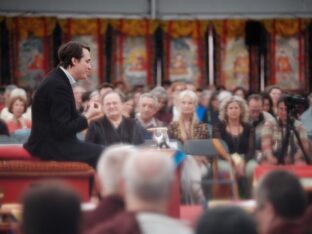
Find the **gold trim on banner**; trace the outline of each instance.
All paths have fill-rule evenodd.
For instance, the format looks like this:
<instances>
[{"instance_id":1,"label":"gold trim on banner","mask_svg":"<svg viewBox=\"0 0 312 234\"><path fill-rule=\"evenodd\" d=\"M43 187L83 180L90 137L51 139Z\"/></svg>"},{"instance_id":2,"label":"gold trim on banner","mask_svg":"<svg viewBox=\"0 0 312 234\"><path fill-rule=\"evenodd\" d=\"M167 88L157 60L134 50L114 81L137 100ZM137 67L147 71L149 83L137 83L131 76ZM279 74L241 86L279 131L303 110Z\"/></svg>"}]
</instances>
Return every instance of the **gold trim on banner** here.
<instances>
[{"instance_id":1,"label":"gold trim on banner","mask_svg":"<svg viewBox=\"0 0 312 234\"><path fill-rule=\"evenodd\" d=\"M94 35L94 36L98 34L98 20L96 19L72 19L70 20L71 34L76 36L89 35ZM68 19L60 19L59 22L63 32L68 32L69 23ZM107 28L107 20L102 20L101 18L101 25L100 34L104 34Z\"/></svg>"},{"instance_id":2,"label":"gold trim on banner","mask_svg":"<svg viewBox=\"0 0 312 234\"><path fill-rule=\"evenodd\" d=\"M197 34L199 34L196 20L178 20L174 21L166 21L162 22L162 26L163 30L173 38L188 37L192 36L195 40L196 39L200 36ZM201 22L199 21L198 21L199 23Z\"/></svg>"},{"instance_id":3,"label":"gold trim on banner","mask_svg":"<svg viewBox=\"0 0 312 234\"><path fill-rule=\"evenodd\" d=\"M276 19L275 22L275 34L278 35L285 37L292 37L299 33L299 22L298 18L292 19ZM265 28L269 33L273 33L273 21L275 20L264 20L262 21L263 23ZM301 30L304 31L307 27L311 21L311 19L301 19Z\"/></svg>"},{"instance_id":4,"label":"gold trim on banner","mask_svg":"<svg viewBox=\"0 0 312 234\"><path fill-rule=\"evenodd\" d=\"M154 33L159 24L159 22L155 20L149 20L145 19L139 20L135 19L131 20L125 20L119 19L117 20L110 20L110 23L114 29L115 30L124 34L128 36L146 36L146 27L148 26L149 29L148 34L150 35Z\"/></svg>"},{"instance_id":5,"label":"gold trim on banner","mask_svg":"<svg viewBox=\"0 0 312 234\"><path fill-rule=\"evenodd\" d=\"M234 19L230 20L221 20L215 20L211 21L213 26L214 26L216 32L220 37L224 32L224 24L226 23L225 33L226 33L227 38L240 37L244 37L245 33L245 28L246 20L238 19Z\"/></svg>"},{"instance_id":6,"label":"gold trim on banner","mask_svg":"<svg viewBox=\"0 0 312 234\"><path fill-rule=\"evenodd\" d=\"M236 37L244 37L245 33L245 28L246 20L237 19L235 20L228 20L227 23L227 36L231 38Z\"/></svg>"},{"instance_id":7,"label":"gold trim on banner","mask_svg":"<svg viewBox=\"0 0 312 234\"><path fill-rule=\"evenodd\" d=\"M215 30L216 34L220 36L221 34L222 36L223 30L223 20L215 20L211 21L211 22Z\"/></svg>"},{"instance_id":8,"label":"gold trim on banner","mask_svg":"<svg viewBox=\"0 0 312 234\"><path fill-rule=\"evenodd\" d=\"M55 18L47 17L19 17L17 18L7 18L7 26L10 31L18 31L20 38L23 39L28 38L29 34L33 34L35 37L39 37L50 36L52 33L54 29L56 24L56 20ZM15 23L15 19L19 20L18 21L18 28L16 28L17 26ZM45 26L47 31L46 30L47 35L45 35Z\"/></svg>"}]
</instances>

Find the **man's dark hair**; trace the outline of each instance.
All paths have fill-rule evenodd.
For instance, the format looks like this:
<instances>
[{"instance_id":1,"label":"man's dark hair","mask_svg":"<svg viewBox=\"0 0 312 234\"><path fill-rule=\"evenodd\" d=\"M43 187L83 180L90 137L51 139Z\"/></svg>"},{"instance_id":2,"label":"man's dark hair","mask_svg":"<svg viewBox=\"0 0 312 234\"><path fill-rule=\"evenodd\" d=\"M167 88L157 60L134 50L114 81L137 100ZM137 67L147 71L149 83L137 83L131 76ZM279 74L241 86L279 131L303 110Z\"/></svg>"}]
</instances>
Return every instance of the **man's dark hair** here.
<instances>
[{"instance_id":1,"label":"man's dark hair","mask_svg":"<svg viewBox=\"0 0 312 234\"><path fill-rule=\"evenodd\" d=\"M283 170L275 170L264 176L264 177L260 182L258 186L256 194L258 203L258 206L262 206L267 202L271 203L277 215L283 218L290 219L295 219L300 217L304 214L307 204L307 200L306 195L302 186L298 178L293 174L287 171Z\"/></svg>"},{"instance_id":2,"label":"man's dark hair","mask_svg":"<svg viewBox=\"0 0 312 234\"><path fill-rule=\"evenodd\" d=\"M73 59L71 58L75 58L79 60L82 58L83 54L83 49L87 49L89 52L91 48L79 42L73 41L69 41L68 43L64 44L59 48L58 53L59 65L65 68L69 68L68 67L73 65L71 60Z\"/></svg>"},{"instance_id":3,"label":"man's dark hair","mask_svg":"<svg viewBox=\"0 0 312 234\"><path fill-rule=\"evenodd\" d=\"M53 183L41 184L36 187L30 188L25 194L23 198L23 213L21 230L25 234L76 234L80 233L81 214L80 205L80 200L75 192L63 184L52 182Z\"/></svg>"},{"instance_id":4,"label":"man's dark hair","mask_svg":"<svg viewBox=\"0 0 312 234\"><path fill-rule=\"evenodd\" d=\"M196 234L204 234L208 233L221 234L257 234L256 226L255 222L251 216L241 209L237 207L217 207L208 209L200 219L197 225L196 230Z\"/></svg>"}]
</instances>

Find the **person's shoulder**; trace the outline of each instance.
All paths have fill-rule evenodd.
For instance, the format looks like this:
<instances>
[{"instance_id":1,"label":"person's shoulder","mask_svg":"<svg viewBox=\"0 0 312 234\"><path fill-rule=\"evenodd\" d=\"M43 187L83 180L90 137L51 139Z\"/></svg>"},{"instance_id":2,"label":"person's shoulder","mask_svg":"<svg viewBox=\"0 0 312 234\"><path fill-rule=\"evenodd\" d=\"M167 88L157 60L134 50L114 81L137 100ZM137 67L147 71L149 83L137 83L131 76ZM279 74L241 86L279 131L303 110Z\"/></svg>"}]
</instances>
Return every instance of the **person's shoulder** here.
<instances>
[{"instance_id":1,"label":"person's shoulder","mask_svg":"<svg viewBox=\"0 0 312 234\"><path fill-rule=\"evenodd\" d=\"M139 224L142 229L143 233L149 233L149 230L154 229L152 230L157 230L158 228L159 233L173 233L190 234L194 232L186 225L179 220L170 217L166 215L155 213L145 212L141 212L136 215ZM170 232L166 231L170 229Z\"/></svg>"},{"instance_id":2,"label":"person's shoulder","mask_svg":"<svg viewBox=\"0 0 312 234\"><path fill-rule=\"evenodd\" d=\"M96 226L89 232L87 233L92 234L110 233L121 234L136 234L140 233L140 229L138 223L137 224L135 213L131 212L124 211L116 215L116 216L109 220L104 223L100 224Z\"/></svg>"}]
</instances>

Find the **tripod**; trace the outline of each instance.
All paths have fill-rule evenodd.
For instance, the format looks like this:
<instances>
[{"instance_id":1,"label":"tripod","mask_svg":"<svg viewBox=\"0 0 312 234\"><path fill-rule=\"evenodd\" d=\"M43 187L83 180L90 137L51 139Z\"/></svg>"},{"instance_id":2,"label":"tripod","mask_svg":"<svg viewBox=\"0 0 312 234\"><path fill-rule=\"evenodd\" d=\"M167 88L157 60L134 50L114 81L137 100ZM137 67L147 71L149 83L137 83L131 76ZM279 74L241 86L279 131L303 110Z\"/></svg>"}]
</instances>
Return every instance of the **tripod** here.
<instances>
[{"instance_id":1,"label":"tripod","mask_svg":"<svg viewBox=\"0 0 312 234\"><path fill-rule=\"evenodd\" d=\"M294 115L295 110L292 108L287 107L287 118L286 133L285 137L282 140L282 146L281 150L277 156L278 158L278 163L280 164L284 164L285 162L284 158L286 154L291 138L293 138L295 136L298 143L299 147L303 154L304 158L307 163L307 164L311 164L310 158L308 156L304 148L298 132L295 128L294 125L295 120ZM294 152L291 152L291 163L293 164L295 160L294 159Z\"/></svg>"}]
</instances>

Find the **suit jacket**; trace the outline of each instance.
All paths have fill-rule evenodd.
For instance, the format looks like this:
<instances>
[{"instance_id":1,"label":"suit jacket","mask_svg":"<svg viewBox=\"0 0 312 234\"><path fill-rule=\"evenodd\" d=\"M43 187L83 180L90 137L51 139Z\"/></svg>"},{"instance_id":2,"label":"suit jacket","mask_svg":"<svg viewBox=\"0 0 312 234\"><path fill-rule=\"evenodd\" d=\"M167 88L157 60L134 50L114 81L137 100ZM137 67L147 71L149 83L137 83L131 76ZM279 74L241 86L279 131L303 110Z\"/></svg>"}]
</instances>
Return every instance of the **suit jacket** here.
<instances>
[{"instance_id":1,"label":"suit jacket","mask_svg":"<svg viewBox=\"0 0 312 234\"><path fill-rule=\"evenodd\" d=\"M31 133L28 142L24 143L24 148L30 152L30 153L43 159L54 160L79 161L89 163L90 165L95 166L97 159L102 151L102 147L98 145L82 142L77 139L76 134L89 126L86 118L78 113L75 106L74 96L71 85L66 75L60 68L56 68L55 70L51 71L36 90L32 106L32 121L33 121Z\"/></svg>"}]
</instances>

